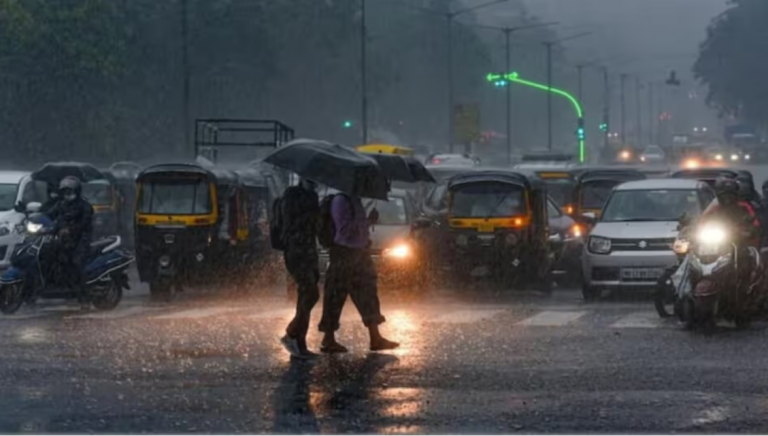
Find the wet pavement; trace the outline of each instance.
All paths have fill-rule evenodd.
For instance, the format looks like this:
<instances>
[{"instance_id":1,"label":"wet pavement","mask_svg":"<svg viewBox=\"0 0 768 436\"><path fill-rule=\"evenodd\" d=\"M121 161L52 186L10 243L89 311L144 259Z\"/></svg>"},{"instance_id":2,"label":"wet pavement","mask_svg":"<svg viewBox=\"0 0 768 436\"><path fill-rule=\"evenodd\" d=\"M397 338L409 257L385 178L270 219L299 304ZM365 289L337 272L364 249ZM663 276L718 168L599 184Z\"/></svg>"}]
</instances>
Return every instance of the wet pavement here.
<instances>
[{"instance_id":1,"label":"wet pavement","mask_svg":"<svg viewBox=\"0 0 768 436\"><path fill-rule=\"evenodd\" d=\"M534 293L513 292L499 297L478 289L462 293L439 292L406 301L385 297L382 308L388 320L382 333L402 343L401 349L386 353L367 352L367 334L350 302L345 309L339 340L350 347L349 355L323 356L312 362L291 361L278 342L293 309L279 291L257 292L249 296L185 294L172 303L150 303L143 292L131 294L112 312L81 312L77 307L50 303L0 319L0 432L163 432L398 433L623 432L768 432L768 421L762 412L768 407L768 353L765 324L757 324L745 332L724 326L710 338L684 331L673 321L659 320L650 301L615 299L584 305L577 290L559 290L550 298ZM309 345L317 351L321 337L315 329L321 313L320 305L314 310Z\"/></svg>"}]
</instances>

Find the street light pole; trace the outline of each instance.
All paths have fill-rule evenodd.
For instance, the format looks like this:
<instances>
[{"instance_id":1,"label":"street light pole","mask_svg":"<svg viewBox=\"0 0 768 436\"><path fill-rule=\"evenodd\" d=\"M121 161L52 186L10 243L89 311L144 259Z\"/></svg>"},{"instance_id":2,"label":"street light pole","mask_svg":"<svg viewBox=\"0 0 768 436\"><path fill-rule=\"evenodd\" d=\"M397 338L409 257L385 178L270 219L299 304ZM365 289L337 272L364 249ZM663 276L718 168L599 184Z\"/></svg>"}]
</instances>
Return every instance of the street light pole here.
<instances>
[{"instance_id":1,"label":"street light pole","mask_svg":"<svg viewBox=\"0 0 768 436\"><path fill-rule=\"evenodd\" d=\"M547 92L547 116L548 124L547 122L548 140L548 150L551 151L552 149L553 136L552 125L552 100L551 96L552 80L552 42L546 42L545 45L547 49L547 86L550 92Z\"/></svg>"},{"instance_id":2,"label":"street light pole","mask_svg":"<svg viewBox=\"0 0 768 436\"><path fill-rule=\"evenodd\" d=\"M189 122L191 117L190 112L191 74L190 70L189 57L188 15L188 0L182 0L180 4L182 47L182 69L183 79L182 102L182 123L184 143L184 149L190 146L190 133Z\"/></svg>"},{"instance_id":3,"label":"street light pole","mask_svg":"<svg viewBox=\"0 0 768 436\"><path fill-rule=\"evenodd\" d=\"M610 125L610 85L608 67L603 67L604 95L604 106L603 110L604 122L606 124L606 128L603 137L603 149L604 151L608 150L609 141Z\"/></svg>"},{"instance_id":4,"label":"street light pole","mask_svg":"<svg viewBox=\"0 0 768 436\"><path fill-rule=\"evenodd\" d=\"M653 106L654 98L654 86L653 82L648 82L648 116L648 134L649 144L654 144L654 110Z\"/></svg>"},{"instance_id":5,"label":"street light pole","mask_svg":"<svg viewBox=\"0 0 768 436\"><path fill-rule=\"evenodd\" d=\"M578 85L577 89L579 101L582 102L583 92L583 65L578 65L577 68Z\"/></svg>"},{"instance_id":6,"label":"street light pole","mask_svg":"<svg viewBox=\"0 0 768 436\"><path fill-rule=\"evenodd\" d=\"M360 0L361 10L361 24L360 29L361 51L361 116L362 144L368 144L368 112L367 89L367 40L366 17L366 0Z\"/></svg>"},{"instance_id":7,"label":"street light pole","mask_svg":"<svg viewBox=\"0 0 768 436\"><path fill-rule=\"evenodd\" d=\"M506 138L507 154L507 164L511 165L512 161L511 154L512 150L511 131L511 86L507 85L506 88L506 132L507 140ZM512 28L505 28L504 31L505 36L506 52L505 73L511 73L511 34L514 29Z\"/></svg>"},{"instance_id":8,"label":"street light pole","mask_svg":"<svg viewBox=\"0 0 768 436\"><path fill-rule=\"evenodd\" d=\"M625 113L626 108L625 99L625 83L627 76L626 74L622 73L620 77L620 104L621 108L620 112L621 124L621 137L622 147L626 146Z\"/></svg>"},{"instance_id":9,"label":"street light pole","mask_svg":"<svg viewBox=\"0 0 768 436\"><path fill-rule=\"evenodd\" d=\"M642 129L641 102L641 85L640 80L637 76L635 81L636 107L636 132L635 136L636 140L636 144L635 145L639 147L642 139L641 133Z\"/></svg>"}]
</instances>

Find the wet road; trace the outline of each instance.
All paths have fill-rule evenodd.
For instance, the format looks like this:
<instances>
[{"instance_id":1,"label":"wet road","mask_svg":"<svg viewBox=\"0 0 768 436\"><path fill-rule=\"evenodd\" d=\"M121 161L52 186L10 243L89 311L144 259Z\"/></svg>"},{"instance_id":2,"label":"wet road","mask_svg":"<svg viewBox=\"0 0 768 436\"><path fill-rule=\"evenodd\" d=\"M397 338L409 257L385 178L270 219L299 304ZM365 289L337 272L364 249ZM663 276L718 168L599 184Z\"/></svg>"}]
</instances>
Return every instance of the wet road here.
<instances>
[{"instance_id":1,"label":"wet road","mask_svg":"<svg viewBox=\"0 0 768 436\"><path fill-rule=\"evenodd\" d=\"M418 301L384 300L385 334L402 342L402 348L390 353L367 353L367 336L351 303L347 306L339 339L352 349L348 355L322 356L314 362L292 362L277 342L293 310L277 293L227 299L188 295L171 304L150 304L144 295L129 296L113 313L83 312L72 306L44 306L0 320L0 432L324 432L428 433L768 431L763 412L768 404L768 351L765 324L757 324L747 332L724 327L711 338L683 331L672 321L659 321L649 301L612 300L583 305L576 290L558 290L551 299L532 293L516 293L497 298L480 293L473 296L439 293ZM308 343L317 350L320 336L313 330ZM313 314L313 327L319 319L320 307Z\"/></svg>"},{"instance_id":2,"label":"wet road","mask_svg":"<svg viewBox=\"0 0 768 436\"><path fill-rule=\"evenodd\" d=\"M177 432L379 433L684 432L768 432L768 332L766 323L757 323L746 332L723 326L710 338L684 331L673 321L658 320L650 301L615 299L584 305L577 290L560 289L550 298L524 291L494 298L482 289L461 294L438 292L410 302L384 298L385 334L403 345L392 353L368 353L366 334L352 305L347 305L338 338L352 350L348 355L322 356L314 362L292 362L277 341L293 311L279 291L259 291L248 297L185 295L170 304L150 304L145 292L132 292L115 311L84 313L74 306L44 305L0 320L0 432ZM321 338L315 329L321 309L314 310L309 344L316 351ZM758 184L765 180L765 171L755 173Z\"/></svg>"}]
</instances>

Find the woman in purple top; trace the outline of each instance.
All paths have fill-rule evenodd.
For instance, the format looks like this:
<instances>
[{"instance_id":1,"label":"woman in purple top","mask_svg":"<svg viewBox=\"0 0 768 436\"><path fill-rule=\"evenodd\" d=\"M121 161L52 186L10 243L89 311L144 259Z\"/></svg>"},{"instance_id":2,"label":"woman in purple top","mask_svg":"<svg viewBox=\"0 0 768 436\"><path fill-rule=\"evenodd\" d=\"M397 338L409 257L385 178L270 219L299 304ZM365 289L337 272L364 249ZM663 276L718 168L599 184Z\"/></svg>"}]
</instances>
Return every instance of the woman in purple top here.
<instances>
[{"instance_id":1,"label":"woman in purple top","mask_svg":"<svg viewBox=\"0 0 768 436\"><path fill-rule=\"evenodd\" d=\"M335 338L335 332L339 327L340 316L347 297L350 296L370 334L370 350L376 351L396 348L399 344L381 336L378 325L386 321L380 311L380 304L377 292L377 276L375 266L369 252L369 227L378 221L378 212L374 209L368 217L359 197L354 197L339 193L332 199L331 212L335 230L334 239L334 246L330 248L330 262L325 281L323 313L319 328L325 334L320 351L327 353L342 353L347 351L346 347L338 343Z\"/></svg>"}]
</instances>

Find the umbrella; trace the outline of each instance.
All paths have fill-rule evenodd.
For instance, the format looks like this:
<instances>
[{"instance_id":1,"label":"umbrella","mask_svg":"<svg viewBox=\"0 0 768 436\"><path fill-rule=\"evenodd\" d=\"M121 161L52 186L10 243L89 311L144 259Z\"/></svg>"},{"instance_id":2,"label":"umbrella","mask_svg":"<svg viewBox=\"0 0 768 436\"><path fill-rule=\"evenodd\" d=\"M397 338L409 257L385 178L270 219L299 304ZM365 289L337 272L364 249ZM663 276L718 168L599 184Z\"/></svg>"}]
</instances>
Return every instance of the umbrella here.
<instances>
[{"instance_id":1,"label":"umbrella","mask_svg":"<svg viewBox=\"0 0 768 436\"><path fill-rule=\"evenodd\" d=\"M386 178L375 160L348 148L322 141L302 139L292 141L284 146L277 149L265 158L265 162L295 173L302 177L309 179L348 194L362 197L388 200L388 183Z\"/></svg>"},{"instance_id":2,"label":"umbrella","mask_svg":"<svg viewBox=\"0 0 768 436\"><path fill-rule=\"evenodd\" d=\"M78 178L82 183L86 183L95 180L105 179L105 175L101 171L91 164L75 162L58 162L54 163L48 163L32 173L31 177L32 179L54 184L58 184L63 178L71 176Z\"/></svg>"},{"instance_id":3,"label":"umbrella","mask_svg":"<svg viewBox=\"0 0 768 436\"><path fill-rule=\"evenodd\" d=\"M377 161L385 176L390 180L413 183L418 182L436 182L431 173L426 169L424 165L415 158L410 156L406 156L387 154L372 153L368 155Z\"/></svg>"}]
</instances>

